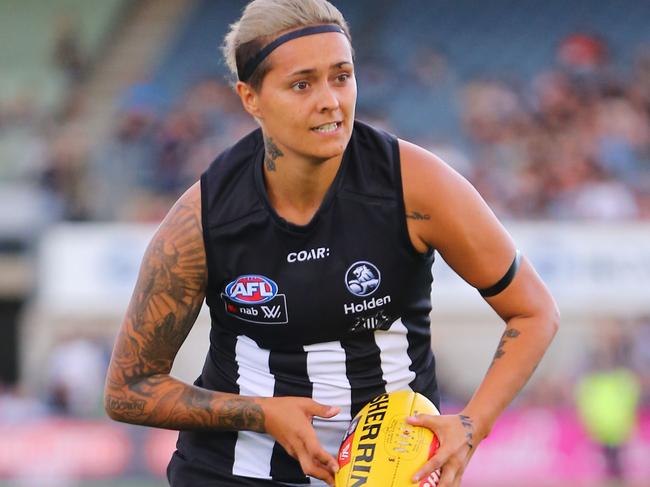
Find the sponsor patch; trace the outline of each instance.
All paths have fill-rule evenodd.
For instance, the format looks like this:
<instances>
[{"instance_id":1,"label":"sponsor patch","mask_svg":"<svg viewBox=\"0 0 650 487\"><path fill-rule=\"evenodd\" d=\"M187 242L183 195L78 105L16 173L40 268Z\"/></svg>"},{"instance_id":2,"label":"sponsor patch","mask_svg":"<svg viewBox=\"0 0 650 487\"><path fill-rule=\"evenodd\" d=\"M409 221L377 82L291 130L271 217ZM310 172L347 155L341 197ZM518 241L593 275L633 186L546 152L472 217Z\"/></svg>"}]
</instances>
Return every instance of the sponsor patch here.
<instances>
[{"instance_id":1,"label":"sponsor patch","mask_svg":"<svg viewBox=\"0 0 650 487\"><path fill-rule=\"evenodd\" d=\"M319 247L306 250L302 250L295 252L290 252L287 256L287 262L292 263L297 263L308 262L312 260L319 260L324 259L330 256L330 249L325 247Z\"/></svg>"},{"instance_id":2,"label":"sponsor patch","mask_svg":"<svg viewBox=\"0 0 650 487\"><path fill-rule=\"evenodd\" d=\"M368 296L375 292L379 287L381 280L381 275L377 267L372 263L365 261L358 261L351 265L348 269L345 276L345 281L348 291L355 296L364 297Z\"/></svg>"},{"instance_id":3,"label":"sponsor patch","mask_svg":"<svg viewBox=\"0 0 650 487\"><path fill-rule=\"evenodd\" d=\"M226 312L231 315L241 320L253 323L266 324L284 324L288 322L286 299L285 295L278 292L278 285L268 277L253 274L240 276L226 286L221 296L224 301Z\"/></svg>"},{"instance_id":4,"label":"sponsor patch","mask_svg":"<svg viewBox=\"0 0 650 487\"><path fill-rule=\"evenodd\" d=\"M395 320L395 319L387 315L384 310L381 310L376 313L368 316L360 316L356 317L350 330L350 331L375 330L389 330Z\"/></svg>"}]
</instances>

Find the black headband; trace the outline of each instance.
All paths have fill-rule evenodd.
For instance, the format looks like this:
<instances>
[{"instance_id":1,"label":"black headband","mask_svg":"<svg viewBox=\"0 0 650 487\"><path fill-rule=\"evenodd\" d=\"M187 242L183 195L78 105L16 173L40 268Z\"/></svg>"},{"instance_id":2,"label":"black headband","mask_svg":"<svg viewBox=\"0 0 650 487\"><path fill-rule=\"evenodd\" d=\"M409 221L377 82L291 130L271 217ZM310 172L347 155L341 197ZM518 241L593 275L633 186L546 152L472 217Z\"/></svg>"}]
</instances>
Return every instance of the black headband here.
<instances>
[{"instance_id":1,"label":"black headband","mask_svg":"<svg viewBox=\"0 0 650 487\"><path fill-rule=\"evenodd\" d=\"M309 26L298 30L292 31L277 38L263 48L252 58L246 63L243 69L238 69L238 77L240 81L246 82L258 67L271 52L281 45L289 41L300 37L322 33L331 32L337 32L346 35L344 30L340 26L328 24L328 25Z\"/></svg>"}]
</instances>

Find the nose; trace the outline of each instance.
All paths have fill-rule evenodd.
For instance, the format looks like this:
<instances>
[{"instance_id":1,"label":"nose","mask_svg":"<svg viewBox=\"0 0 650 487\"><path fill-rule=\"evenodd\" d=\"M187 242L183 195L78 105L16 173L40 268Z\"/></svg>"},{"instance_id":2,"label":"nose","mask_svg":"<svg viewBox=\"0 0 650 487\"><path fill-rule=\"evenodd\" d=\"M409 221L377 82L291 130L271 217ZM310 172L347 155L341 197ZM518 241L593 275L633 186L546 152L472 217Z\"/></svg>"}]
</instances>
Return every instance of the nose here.
<instances>
[{"instance_id":1,"label":"nose","mask_svg":"<svg viewBox=\"0 0 650 487\"><path fill-rule=\"evenodd\" d=\"M324 83L319 92L318 103L318 111L322 113L335 110L339 108L340 104L336 91L333 88L329 83Z\"/></svg>"}]
</instances>

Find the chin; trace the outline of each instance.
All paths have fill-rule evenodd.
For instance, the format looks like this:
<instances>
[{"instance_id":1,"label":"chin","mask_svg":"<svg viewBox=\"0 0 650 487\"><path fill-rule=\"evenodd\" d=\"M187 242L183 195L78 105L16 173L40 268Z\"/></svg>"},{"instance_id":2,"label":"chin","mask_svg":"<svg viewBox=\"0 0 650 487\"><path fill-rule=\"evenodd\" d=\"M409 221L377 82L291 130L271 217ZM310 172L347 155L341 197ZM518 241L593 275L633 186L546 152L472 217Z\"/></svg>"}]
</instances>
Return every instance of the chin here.
<instances>
[{"instance_id":1,"label":"chin","mask_svg":"<svg viewBox=\"0 0 650 487\"><path fill-rule=\"evenodd\" d=\"M313 157L318 159L327 160L337 157L341 156L345 150L345 145L339 145L339 146L321 150L318 151L313 154Z\"/></svg>"},{"instance_id":2,"label":"chin","mask_svg":"<svg viewBox=\"0 0 650 487\"><path fill-rule=\"evenodd\" d=\"M314 156L319 158L326 159L330 159L342 155L346 148L349 142L350 137L342 137L337 140L332 140L327 143L319 142L314 146L319 148L314 152Z\"/></svg>"}]
</instances>

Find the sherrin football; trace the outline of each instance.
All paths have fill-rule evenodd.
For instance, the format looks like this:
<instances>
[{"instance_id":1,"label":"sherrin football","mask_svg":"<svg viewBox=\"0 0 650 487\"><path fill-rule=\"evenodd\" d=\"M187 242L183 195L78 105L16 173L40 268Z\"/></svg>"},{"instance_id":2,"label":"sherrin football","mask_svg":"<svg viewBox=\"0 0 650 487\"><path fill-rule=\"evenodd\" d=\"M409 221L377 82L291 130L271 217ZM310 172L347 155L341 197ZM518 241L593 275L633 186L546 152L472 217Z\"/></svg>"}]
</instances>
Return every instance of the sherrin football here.
<instances>
[{"instance_id":1,"label":"sherrin football","mask_svg":"<svg viewBox=\"0 0 650 487\"><path fill-rule=\"evenodd\" d=\"M356 416L351 422L340 447L338 455L339 471L335 476L336 487L407 487L411 486L424 487L435 487L440 477L438 471L417 483L412 483L412 477L423 464L435 453L439 446L438 440L429 429L410 425L406 421L407 417L420 413L439 415L437 408L423 395L410 391L401 391L379 395L371 400Z\"/></svg>"}]
</instances>

